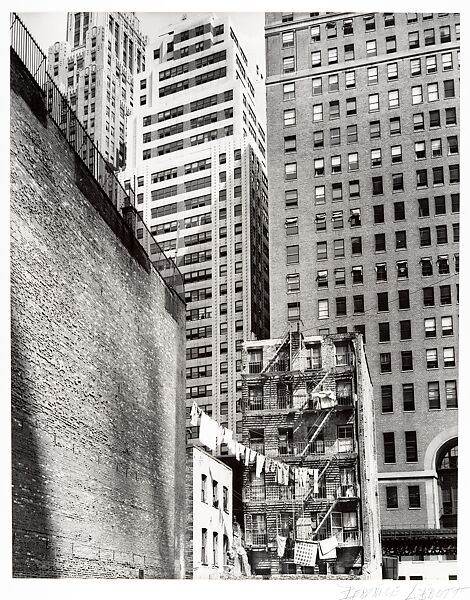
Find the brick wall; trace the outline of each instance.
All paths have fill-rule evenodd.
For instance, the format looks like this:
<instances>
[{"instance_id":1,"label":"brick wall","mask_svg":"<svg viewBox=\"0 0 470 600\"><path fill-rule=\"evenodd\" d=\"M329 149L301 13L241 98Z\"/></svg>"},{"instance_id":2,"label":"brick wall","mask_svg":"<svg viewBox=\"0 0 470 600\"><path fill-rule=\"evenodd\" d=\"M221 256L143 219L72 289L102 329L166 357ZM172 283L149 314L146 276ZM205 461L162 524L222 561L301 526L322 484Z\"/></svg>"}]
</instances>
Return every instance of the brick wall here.
<instances>
[{"instance_id":1,"label":"brick wall","mask_svg":"<svg viewBox=\"0 0 470 600\"><path fill-rule=\"evenodd\" d=\"M168 577L184 577L184 480L185 446L184 303L167 301L171 293L140 251L121 219L90 181L84 183L79 162L52 121L41 114L40 94L19 64L13 59L11 98L11 189L12 445L13 571L15 577L139 577ZM81 177L80 191L75 182Z\"/></svg>"}]
</instances>

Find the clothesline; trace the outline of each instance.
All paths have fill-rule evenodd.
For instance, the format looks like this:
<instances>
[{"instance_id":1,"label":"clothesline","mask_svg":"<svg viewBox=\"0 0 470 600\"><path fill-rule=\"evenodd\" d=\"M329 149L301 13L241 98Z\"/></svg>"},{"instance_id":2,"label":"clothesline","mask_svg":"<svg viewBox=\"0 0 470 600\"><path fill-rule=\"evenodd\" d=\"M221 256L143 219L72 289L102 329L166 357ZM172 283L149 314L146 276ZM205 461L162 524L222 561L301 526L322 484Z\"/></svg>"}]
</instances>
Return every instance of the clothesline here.
<instances>
[{"instance_id":1,"label":"clothesline","mask_svg":"<svg viewBox=\"0 0 470 600\"><path fill-rule=\"evenodd\" d=\"M262 472L274 472L278 484L287 486L292 479L299 488L307 488L308 477L312 475L314 479L313 486L313 493L318 494L319 469L300 467L294 467L283 462L272 459L233 439L233 431L219 424L205 413L198 405L196 401L193 401L190 417L190 426L199 426L199 439L202 444L215 451L218 443L226 443L229 450L240 461L244 461L245 467L255 462L255 477L260 478Z\"/></svg>"}]
</instances>

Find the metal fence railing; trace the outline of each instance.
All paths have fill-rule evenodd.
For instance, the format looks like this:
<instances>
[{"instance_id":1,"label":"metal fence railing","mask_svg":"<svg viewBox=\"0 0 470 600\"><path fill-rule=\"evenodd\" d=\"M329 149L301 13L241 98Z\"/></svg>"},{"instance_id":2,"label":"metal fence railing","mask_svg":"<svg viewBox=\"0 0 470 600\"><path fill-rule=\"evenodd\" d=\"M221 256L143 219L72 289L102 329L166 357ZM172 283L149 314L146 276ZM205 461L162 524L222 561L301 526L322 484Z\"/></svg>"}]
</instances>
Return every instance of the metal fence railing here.
<instances>
[{"instance_id":1,"label":"metal fence railing","mask_svg":"<svg viewBox=\"0 0 470 600\"><path fill-rule=\"evenodd\" d=\"M136 210L134 193L132 189L125 190L117 178L113 165L103 156L72 108L68 100L61 92L47 70L47 61L46 57L24 24L16 13L11 13L10 20L11 48L32 76L42 91L47 112L59 128L70 146L80 158L115 208L122 213L125 208L125 220L152 261L155 268L167 285L184 301L183 277L173 260L166 255ZM150 255L150 248L155 249L154 256Z\"/></svg>"}]
</instances>

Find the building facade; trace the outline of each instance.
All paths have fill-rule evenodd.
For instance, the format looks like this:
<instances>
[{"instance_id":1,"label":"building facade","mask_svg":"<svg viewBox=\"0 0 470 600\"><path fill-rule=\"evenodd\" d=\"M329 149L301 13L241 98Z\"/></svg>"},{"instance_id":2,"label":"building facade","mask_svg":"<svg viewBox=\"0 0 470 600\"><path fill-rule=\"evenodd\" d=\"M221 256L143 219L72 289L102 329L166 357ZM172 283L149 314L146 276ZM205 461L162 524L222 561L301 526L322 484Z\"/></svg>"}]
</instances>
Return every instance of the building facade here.
<instances>
[{"instance_id":1,"label":"building facade","mask_svg":"<svg viewBox=\"0 0 470 600\"><path fill-rule=\"evenodd\" d=\"M57 42L48 49L48 66L49 72L96 144L104 157L117 169L125 164L126 152L125 148L127 125L127 117L131 114L134 104L134 78L145 69L145 50L146 40L140 31L140 23L134 12L78 12L68 13L66 42Z\"/></svg>"},{"instance_id":2,"label":"building facade","mask_svg":"<svg viewBox=\"0 0 470 600\"><path fill-rule=\"evenodd\" d=\"M381 564L380 527L372 386L360 335L304 336L294 329L283 338L249 342L245 345L244 368L244 390L243 443L264 455L297 467L316 470L316 475L311 473L306 486L299 486L297 479L284 486L276 483L275 472L266 471L257 477L253 467L245 469L243 496L245 507L245 541L250 550L253 573L274 576L289 574L352 575L368 578L381 578ZM300 566L295 560L295 545L302 541L319 541L335 537L338 546L331 557L318 559L315 566ZM285 549L279 553L277 535L284 539Z\"/></svg>"},{"instance_id":3,"label":"building facade","mask_svg":"<svg viewBox=\"0 0 470 600\"><path fill-rule=\"evenodd\" d=\"M194 446L187 448L186 468L187 511L186 548L186 578L195 579L219 579L232 570L234 565L233 554L232 475L231 469L222 462L200 448Z\"/></svg>"},{"instance_id":4,"label":"building facade","mask_svg":"<svg viewBox=\"0 0 470 600\"><path fill-rule=\"evenodd\" d=\"M240 436L241 416L241 346L244 339L261 338L269 334L268 232L267 187L263 119L257 113L254 80L245 55L227 18L205 17L181 21L149 47L145 70L136 78L139 100L129 123L128 148L128 167L123 177L125 184L135 188L137 207L146 223L168 255L175 257L184 277L187 308L187 391L188 411L194 398L205 412ZM197 427L188 431L189 438L198 440ZM219 454L227 454L226 448L221 448Z\"/></svg>"},{"instance_id":5,"label":"building facade","mask_svg":"<svg viewBox=\"0 0 470 600\"><path fill-rule=\"evenodd\" d=\"M364 336L374 390L382 528L455 528L457 510L457 397L459 229L459 14L448 13L266 13L268 155L270 186L270 245L271 258L272 336L283 336L287 321L301 320L305 332L321 334L356 330ZM415 576L424 557L415 555ZM451 552L439 560L456 558Z\"/></svg>"}]
</instances>

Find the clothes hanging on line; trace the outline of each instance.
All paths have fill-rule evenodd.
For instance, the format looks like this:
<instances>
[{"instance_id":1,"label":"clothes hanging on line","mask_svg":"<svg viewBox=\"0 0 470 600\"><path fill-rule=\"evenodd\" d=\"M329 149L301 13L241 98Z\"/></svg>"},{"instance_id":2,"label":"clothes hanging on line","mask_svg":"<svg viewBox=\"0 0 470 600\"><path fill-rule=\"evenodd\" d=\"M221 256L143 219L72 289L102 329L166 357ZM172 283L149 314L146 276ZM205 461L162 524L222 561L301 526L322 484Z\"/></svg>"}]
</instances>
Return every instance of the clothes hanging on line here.
<instances>
[{"instance_id":1,"label":"clothes hanging on line","mask_svg":"<svg viewBox=\"0 0 470 600\"><path fill-rule=\"evenodd\" d=\"M256 456L256 477L260 478L263 467L265 463L265 457L261 454L258 453Z\"/></svg>"},{"instance_id":2,"label":"clothes hanging on line","mask_svg":"<svg viewBox=\"0 0 470 600\"><path fill-rule=\"evenodd\" d=\"M190 416L190 425L193 426L197 426L200 412L202 413L197 404L196 401L193 401Z\"/></svg>"},{"instance_id":3,"label":"clothes hanging on line","mask_svg":"<svg viewBox=\"0 0 470 600\"><path fill-rule=\"evenodd\" d=\"M294 562L299 565L306 566L315 566L316 562L317 552L317 542L312 542L301 541L295 543L294 550Z\"/></svg>"},{"instance_id":4,"label":"clothes hanging on line","mask_svg":"<svg viewBox=\"0 0 470 600\"><path fill-rule=\"evenodd\" d=\"M287 539L286 537L277 535L277 553L279 558L282 558L284 555L286 544Z\"/></svg>"}]
</instances>

